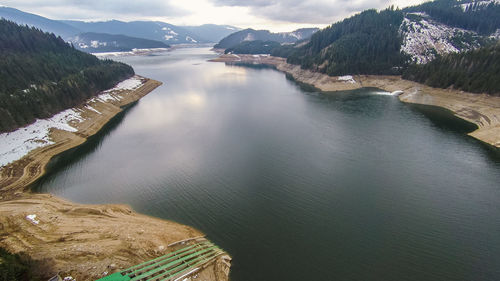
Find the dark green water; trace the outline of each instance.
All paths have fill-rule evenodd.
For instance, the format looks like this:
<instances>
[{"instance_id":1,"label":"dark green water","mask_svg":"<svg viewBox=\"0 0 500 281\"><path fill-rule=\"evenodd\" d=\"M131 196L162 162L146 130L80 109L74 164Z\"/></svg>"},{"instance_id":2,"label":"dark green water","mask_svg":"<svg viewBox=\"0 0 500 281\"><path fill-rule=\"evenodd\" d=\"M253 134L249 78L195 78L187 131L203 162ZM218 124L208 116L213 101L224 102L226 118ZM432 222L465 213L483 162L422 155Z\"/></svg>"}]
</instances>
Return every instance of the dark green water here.
<instances>
[{"instance_id":1,"label":"dark green water","mask_svg":"<svg viewBox=\"0 0 500 281\"><path fill-rule=\"evenodd\" d=\"M134 66L137 73L162 81L164 85L116 118L98 135L82 146L58 157L51 163L50 172L35 188L83 203L128 203L137 211L193 226L207 234L209 238L229 252L234 257L231 277L233 281L284 280L500 280L500 156L496 151L465 135L473 127L436 108L402 104L397 98L378 94L379 90L369 89L329 95L307 92L275 70L238 67L206 62L213 54L206 49L180 49L163 55L120 58Z\"/></svg>"}]
</instances>

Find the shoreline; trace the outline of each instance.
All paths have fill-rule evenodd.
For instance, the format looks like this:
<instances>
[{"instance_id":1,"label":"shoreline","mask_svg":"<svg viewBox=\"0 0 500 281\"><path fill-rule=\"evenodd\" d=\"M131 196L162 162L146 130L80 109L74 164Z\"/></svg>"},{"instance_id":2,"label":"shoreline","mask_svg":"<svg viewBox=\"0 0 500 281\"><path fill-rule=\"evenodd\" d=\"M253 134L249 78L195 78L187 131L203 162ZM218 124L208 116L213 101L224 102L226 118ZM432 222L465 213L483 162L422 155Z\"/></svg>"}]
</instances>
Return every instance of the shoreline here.
<instances>
[{"instance_id":1,"label":"shoreline","mask_svg":"<svg viewBox=\"0 0 500 281\"><path fill-rule=\"evenodd\" d=\"M116 115L123 110L122 108L137 101L144 96L151 92L162 84L162 82L138 76L143 82L139 88L132 90L124 90L117 93L105 100L99 100L93 97L83 104L72 109L79 112L83 119L81 122L70 124L77 130L73 132L60 129L50 128L50 138L54 144L37 148L31 151L25 156L7 165L0 168L0 188L3 197L18 192L22 192L45 173L45 167L53 156L77 146L85 142L87 138L95 134ZM121 98L116 98L118 94Z\"/></svg>"},{"instance_id":2,"label":"shoreline","mask_svg":"<svg viewBox=\"0 0 500 281\"><path fill-rule=\"evenodd\" d=\"M434 88L408 80L404 80L399 76L367 75L355 75L352 80L328 75L303 69L297 65L288 64L284 58L274 57L267 55L225 54L209 61L216 62L224 62L230 64L237 64L241 63L269 65L292 76L296 81L311 85L324 92L330 92L352 90L367 87L379 88L385 91L397 94L400 101L410 103L436 106L450 110L455 116L474 124L479 128L467 134L496 148L500 148L500 97L483 94L468 93L459 90Z\"/></svg>"},{"instance_id":3,"label":"shoreline","mask_svg":"<svg viewBox=\"0 0 500 281\"><path fill-rule=\"evenodd\" d=\"M114 89L102 92L106 97L98 96L90 99L83 104L71 109L79 114L81 121L70 121L66 124L77 130L73 131L51 128L49 134L51 144L36 148L20 159L0 168L0 246L12 253L26 254L30 260L30 269L47 279L58 272L62 277L71 276L77 280L96 280L112 273L171 252L175 249L169 245L178 241L196 237L203 236L201 232L191 227L174 222L144 215L134 212L129 206L116 204L91 205L74 203L49 194L40 194L30 191L29 186L45 174L45 169L51 158L65 151L78 146L97 133L112 119L127 106L134 103L160 86L162 82L139 76L133 76L141 81L141 85L131 89ZM228 280L230 255L224 254L196 274L207 280Z\"/></svg>"}]
</instances>

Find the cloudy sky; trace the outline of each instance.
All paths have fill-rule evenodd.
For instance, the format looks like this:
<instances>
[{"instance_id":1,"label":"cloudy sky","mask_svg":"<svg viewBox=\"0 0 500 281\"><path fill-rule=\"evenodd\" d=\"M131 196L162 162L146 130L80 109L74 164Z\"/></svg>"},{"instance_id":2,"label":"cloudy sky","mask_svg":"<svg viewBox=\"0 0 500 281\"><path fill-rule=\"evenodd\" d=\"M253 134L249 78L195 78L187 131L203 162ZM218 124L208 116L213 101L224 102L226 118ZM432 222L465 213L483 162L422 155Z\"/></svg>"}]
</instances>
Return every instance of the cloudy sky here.
<instances>
[{"instance_id":1,"label":"cloudy sky","mask_svg":"<svg viewBox=\"0 0 500 281\"><path fill-rule=\"evenodd\" d=\"M122 0L0 0L0 5L12 7L54 19L74 19L91 21L116 19L125 21L138 20L159 20L178 25L197 25L206 23L227 24L245 28L250 27L275 31L290 31L300 27L325 26L355 13L369 8L382 9L392 5L403 7L424 2L424 0L136 0L132 1Z\"/></svg>"}]
</instances>

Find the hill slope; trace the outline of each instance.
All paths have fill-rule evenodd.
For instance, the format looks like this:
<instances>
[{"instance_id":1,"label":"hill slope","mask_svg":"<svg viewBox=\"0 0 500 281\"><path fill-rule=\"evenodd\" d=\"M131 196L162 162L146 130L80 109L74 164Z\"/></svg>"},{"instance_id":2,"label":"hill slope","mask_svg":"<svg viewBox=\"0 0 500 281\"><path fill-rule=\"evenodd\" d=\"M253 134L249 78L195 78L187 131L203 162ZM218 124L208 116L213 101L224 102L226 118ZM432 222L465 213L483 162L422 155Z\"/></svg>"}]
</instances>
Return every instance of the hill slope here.
<instances>
[{"instance_id":1,"label":"hill slope","mask_svg":"<svg viewBox=\"0 0 500 281\"><path fill-rule=\"evenodd\" d=\"M481 5L484 1L470 1L438 0L402 10L391 8L378 12L374 10L368 10L332 25L314 34L309 42L290 46L284 46L272 51L273 55L286 57L289 63L300 65L304 68L332 75L357 74L401 74L403 69L412 63L423 64L428 62L441 55L472 50L492 43L498 38L500 23L500 5L493 1Z\"/></svg>"},{"instance_id":2,"label":"hill slope","mask_svg":"<svg viewBox=\"0 0 500 281\"><path fill-rule=\"evenodd\" d=\"M108 60L103 61L89 54L78 51L53 34L45 33L37 29L18 25L10 21L0 20L0 132L9 131L32 122L37 118L47 118L58 112L78 104L101 91L112 87L118 82L133 75L133 69L128 65Z\"/></svg>"},{"instance_id":3,"label":"hill slope","mask_svg":"<svg viewBox=\"0 0 500 281\"><path fill-rule=\"evenodd\" d=\"M125 51L130 51L135 48L139 49L162 48L167 48L170 46L160 41L158 41L121 35L117 35L89 32L80 34L70 39L76 48L86 52L102 52Z\"/></svg>"},{"instance_id":4,"label":"hill slope","mask_svg":"<svg viewBox=\"0 0 500 281\"><path fill-rule=\"evenodd\" d=\"M288 63L299 64L303 67L331 75L340 75L361 73L366 74L395 74L394 67L402 67L408 59L404 54L400 52L402 38L397 31L404 17L400 10L389 9L382 11L368 10L330 26L314 34L306 45L290 49L283 55L288 57Z\"/></svg>"},{"instance_id":5,"label":"hill slope","mask_svg":"<svg viewBox=\"0 0 500 281\"><path fill-rule=\"evenodd\" d=\"M60 36L64 38L77 34L81 32L79 29L61 22L59 21L53 20L33 14L24 12L13 8L5 7L0 7L0 17L17 23L21 25L27 25L36 27L46 32L50 32Z\"/></svg>"},{"instance_id":6,"label":"hill slope","mask_svg":"<svg viewBox=\"0 0 500 281\"><path fill-rule=\"evenodd\" d=\"M65 23L85 32L104 33L119 35L124 35L132 37L143 38L163 42L168 44L195 43L206 43L206 40L198 37L184 28L162 22L142 21L122 22L124 21L110 20L112 21L93 22L71 21L62 21Z\"/></svg>"},{"instance_id":7,"label":"hill slope","mask_svg":"<svg viewBox=\"0 0 500 281\"><path fill-rule=\"evenodd\" d=\"M218 42L225 37L235 32L240 30L240 28L228 25L205 24L200 26L181 26L185 29L189 31L196 36L210 42L214 43Z\"/></svg>"},{"instance_id":8,"label":"hill slope","mask_svg":"<svg viewBox=\"0 0 500 281\"><path fill-rule=\"evenodd\" d=\"M292 43L308 38L315 32L320 29L314 28L302 28L304 29L299 29L292 32L272 33L267 30L261 30L247 29L236 32L222 39L219 43L214 46L214 48L225 49L234 47L239 44L245 41L252 41L256 40L267 41L274 41L280 43Z\"/></svg>"},{"instance_id":9,"label":"hill slope","mask_svg":"<svg viewBox=\"0 0 500 281\"><path fill-rule=\"evenodd\" d=\"M495 94L500 96L500 44L496 45L458 54L449 54L438 58L424 65L413 65L407 69L403 75L403 78L425 84L433 87L444 88L452 87L458 89L470 92Z\"/></svg>"},{"instance_id":10,"label":"hill slope","mask_svg":"<svg viewBox=\"0 0 500 281\"><path fill-rule=\"evenodd\" d=\"M240 29L232 26L208 24L199 26L177 26L162 22L152 21L141 21L125 22L116 20L96 22L90 22L66 20L52 20L44 17L7 7L0 7L0 18L2 17L22 25L27 24L38 28L46 32L50 32L67 39L73 38L82 33L103 33L133 37L159 41L168 44L195 43L202 43L217 42L224 37ZM140 48L137 45L133 48Z\"/></svg>"},{"instance_id":11,"label":"hill slope","mask_svg":"<svg viewBox=\"0 0 500 281\"><path fill-rule=\"evenodd\" d=\"M253 41L245 41L231 48L225 49L226 54L230 53L239 54L270 54L276 49L281 47L280 43L273 41L269 41L255 40Z\"/></svg>"}]
</instances>

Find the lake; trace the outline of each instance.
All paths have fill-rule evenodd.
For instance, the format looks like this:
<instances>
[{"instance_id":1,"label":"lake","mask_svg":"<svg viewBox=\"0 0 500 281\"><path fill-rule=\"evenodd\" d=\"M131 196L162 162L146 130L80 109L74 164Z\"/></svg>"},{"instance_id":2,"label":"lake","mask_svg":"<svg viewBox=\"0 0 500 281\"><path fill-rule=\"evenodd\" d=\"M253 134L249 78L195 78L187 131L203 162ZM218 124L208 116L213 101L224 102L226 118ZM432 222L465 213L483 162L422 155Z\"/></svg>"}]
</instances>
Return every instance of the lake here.
<instances>
[{"instance_id":1,"label":"lake","mask_svg":"<svg viewBox=\"0 0 500 281\"><path fill-rule=\"evenodd\" d=\"M286 78L285 74L269 68L253 68L206 62L217 56L207 48L182 48L173 51L151 55L122 57L117 60L131 64L138 74L164 82L162 86L116 117L100 133L81 146L51 160L48 173L33 188L38 191L51 193L80 203L122 203L131 205L136 211L193 226L233 256L231 281L283 280L500 280L500 152L466 135L474 126L456 118L449 112L438 108L406 104L376 88L336 93L317 93Z\"/></svg>"}]
</instances>

